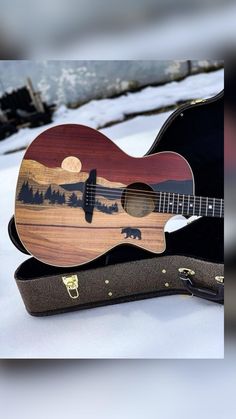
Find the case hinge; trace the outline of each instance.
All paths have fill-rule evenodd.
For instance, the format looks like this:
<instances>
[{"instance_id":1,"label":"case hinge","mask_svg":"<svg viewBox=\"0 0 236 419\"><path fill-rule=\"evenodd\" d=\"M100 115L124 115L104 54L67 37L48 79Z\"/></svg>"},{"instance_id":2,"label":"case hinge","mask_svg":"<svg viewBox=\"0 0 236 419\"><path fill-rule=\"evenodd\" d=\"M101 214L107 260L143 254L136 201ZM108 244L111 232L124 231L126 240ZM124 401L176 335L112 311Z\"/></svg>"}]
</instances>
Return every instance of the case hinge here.
<instances>
[{"instance_id":1,"label":"case hinge","mask_svg":"<svg viewBox=\"0 0 236 419\"><path fill-rule=\"evenodd\" d=\"M205 102L207 100L205 99L196 99L194 100L193 100L189 103L192 105Z\"/></svg>"}]
</instances>

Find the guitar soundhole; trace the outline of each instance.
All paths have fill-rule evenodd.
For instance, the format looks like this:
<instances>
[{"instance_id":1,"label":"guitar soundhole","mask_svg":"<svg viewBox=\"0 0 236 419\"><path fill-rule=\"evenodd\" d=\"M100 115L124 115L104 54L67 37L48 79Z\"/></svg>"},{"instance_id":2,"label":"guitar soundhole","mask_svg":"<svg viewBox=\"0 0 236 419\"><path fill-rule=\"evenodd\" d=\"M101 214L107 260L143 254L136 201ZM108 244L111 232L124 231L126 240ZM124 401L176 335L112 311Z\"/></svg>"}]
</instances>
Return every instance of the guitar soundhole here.
<instances>
[{"instance_id":1,"label":"guitar soundhole","mask_svg":"<svg viewBox=\"0 0 236 419\"><path fill-rule=\"evenodd\" d=\"M149 214L154 211L155 207L155 202L154 195L149 195L150 192L154 192L152 188L148 185L143 183L133 183L128 185L124 191L122 195L121 201L123 209L130 215L136 217L143 217Z\"/></svg>"}]
</instances>

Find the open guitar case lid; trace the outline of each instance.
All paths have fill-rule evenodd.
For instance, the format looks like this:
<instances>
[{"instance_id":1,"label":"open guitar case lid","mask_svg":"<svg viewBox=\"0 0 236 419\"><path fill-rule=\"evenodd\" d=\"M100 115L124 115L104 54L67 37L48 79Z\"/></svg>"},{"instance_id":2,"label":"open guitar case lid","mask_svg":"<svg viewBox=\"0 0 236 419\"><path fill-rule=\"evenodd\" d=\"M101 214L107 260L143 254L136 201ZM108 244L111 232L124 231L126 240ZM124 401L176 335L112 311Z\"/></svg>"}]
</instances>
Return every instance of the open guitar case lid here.
<instances>
[{"instance_id":1,"label":"open guitar case lid","mask_svg":"<svg viewBox=\"0 0 236 419\"><path fill-rule=\"evenodd\" d=\"M166 251L161 254L155 255L134 246L120 246L111 250L106 254L91 262L76 268L62 268L50 266L40 262L32 257L23 262L15 272L15 279L28 313L38 316L53 314L123 302L174 294L189 294L223 304L224 275L223 270L224 247L224 226L223 219L203 217L172 233L166 233ZM162 128L147 154L152 154L161 151L173 151L177 152L187 159L191 166L194 174L196 195L220 198L224 195L224 113L223 91L214 98L181 106L171 115ZM9 235L13 243L19 251L28 254L18 237L13 216L9 223Z\"/></svg>"}]
</instances>

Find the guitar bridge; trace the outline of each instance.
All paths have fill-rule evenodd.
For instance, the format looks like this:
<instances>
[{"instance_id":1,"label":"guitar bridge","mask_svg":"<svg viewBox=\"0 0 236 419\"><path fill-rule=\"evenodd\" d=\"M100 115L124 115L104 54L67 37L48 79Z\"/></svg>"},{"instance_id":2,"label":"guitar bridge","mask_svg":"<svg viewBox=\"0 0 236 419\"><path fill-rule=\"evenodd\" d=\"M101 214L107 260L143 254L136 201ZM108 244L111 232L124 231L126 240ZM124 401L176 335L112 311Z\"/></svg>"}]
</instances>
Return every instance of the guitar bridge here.
<instances>
[{"instance_id":1,"label":"guitar bridge","mask_svg":"<svg viewBox=\"0 0 236 419\"><path fill-rule=\"evenodd\" d=\"M89 176L87 180L86 180L84 184L83 201L83 209L85 213L85 220L89 223L93 222L92 221L93 212L95 203L95 190L97 174L96 173L96 169L92 169L89 174Z\"/></svg>"}]
</instances>

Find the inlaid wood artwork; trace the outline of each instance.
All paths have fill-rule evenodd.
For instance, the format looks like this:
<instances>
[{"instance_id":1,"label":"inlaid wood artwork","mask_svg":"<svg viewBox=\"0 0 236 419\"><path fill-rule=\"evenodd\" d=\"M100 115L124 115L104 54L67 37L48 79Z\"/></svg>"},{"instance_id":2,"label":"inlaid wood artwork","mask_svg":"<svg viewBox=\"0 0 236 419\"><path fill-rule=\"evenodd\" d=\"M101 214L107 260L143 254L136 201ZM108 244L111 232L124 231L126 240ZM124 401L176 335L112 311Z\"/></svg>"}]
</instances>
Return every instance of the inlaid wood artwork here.
<instances>
[{"instance_id":1,"label":"inlaid wood artwork","mask_svg":"<svg viewBox=\"0 0 236 419\"><path fill-rule=\"evenodd\" d=\"M126 154L100 132L81 125L62 125L50 129L38 136L27 149L20 169L16 192L16 200L15 215L17 231L22 242L28 251L35 257L45 263L57 266L74 266L85 263L97 257L117 245L129 243L159 254L165 250L165 242L164 227L167 221L177 213L185 213L188 207L190 215L194 213L194 183L192 171L187 161L181 156L172 152L164 152L141 158L134 158Z\"/></svg>"}]
</instances>

